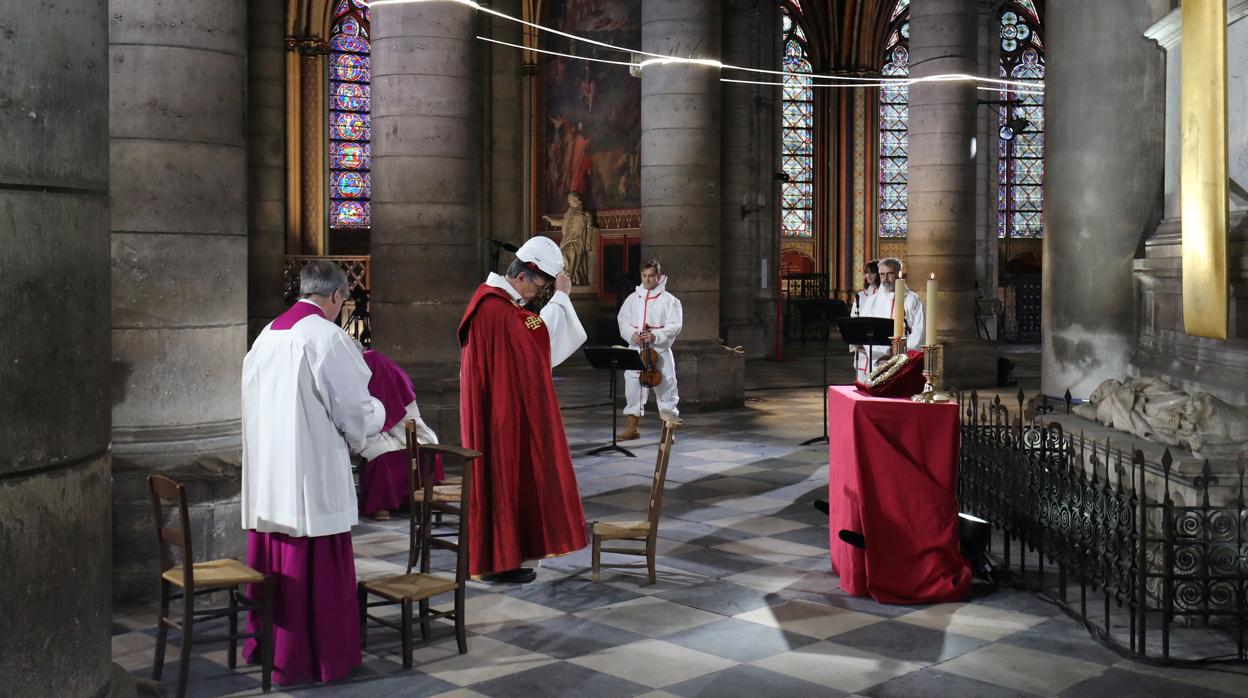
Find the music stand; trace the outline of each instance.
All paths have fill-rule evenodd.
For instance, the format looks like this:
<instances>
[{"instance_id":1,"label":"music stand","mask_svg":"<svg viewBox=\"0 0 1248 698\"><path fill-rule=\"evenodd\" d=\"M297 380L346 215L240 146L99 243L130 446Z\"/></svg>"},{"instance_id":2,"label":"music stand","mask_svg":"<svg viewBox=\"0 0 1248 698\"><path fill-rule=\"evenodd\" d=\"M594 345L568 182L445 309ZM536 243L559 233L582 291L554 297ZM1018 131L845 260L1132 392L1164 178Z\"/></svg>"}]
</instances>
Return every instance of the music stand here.
<instances>
[{"instance_id":1,"label":"music stand","mask_svg":"<svg viewBox=\"0 0 1248 698\"><path fill-rule=\"evenodd\" d=\"M842 337L846 344L852 346L857 345L866 347L891 345L891 334L893 330L893 320L889 318L861 317L849 317L840 319L837 324ZM824 366L824 393L822 397L823 409L823 435L805 441L800 445L809 445L815 443L828 441L827 425L826 366L826 351L825 349Z\"/></svg>"},{"instance_id":2,"label":"music stand","mask_svg":"<svg viewBox=\"0 0 1248 698\"><path fill-rule=\"evenodd\" d=\"M612 418L612 438L610 443L588 451L585 455L595 455L608 451L616 451L630 457L635 457L634 453L618 445L616 436L617 432L616 397L616 373L617 369L628 370L645 370L639 352L630 348L600 347L584 347L584 354L593 368L610 370L610 386L609 390Z\"/></svg>"},{"instance_id":3,"label":"music stand","mask_svg":"<svg viewBox=\"0 0 1248 698\"><path fill-rule=\"evenodd\" d=\"M843 340L850 346L857 345L865 347L878 346L891 346L891 337L894 327L894 320L890 318L864 317L845 318L840 322L839 327ZM872 353L868 351L868 357Z\"/></svg>"},{"instance_id":4,"label":"music stand","mask_svg":"<svg viewBox=\"0 0 1248 698\"><path fill-rule=\"evenodd\" d=\"M802 336L804 340L806 325L819 326L822 331L822 378L821 385L827 386L828 345L830 337L830 327L849 316L849 310L845 302L838 299L823 299L806 299L798 301L803 323ZM828 441L825 412L825 426L821 436L804 441L799 445L810 445L815 443Z\"/></svg>"}]
</instances>

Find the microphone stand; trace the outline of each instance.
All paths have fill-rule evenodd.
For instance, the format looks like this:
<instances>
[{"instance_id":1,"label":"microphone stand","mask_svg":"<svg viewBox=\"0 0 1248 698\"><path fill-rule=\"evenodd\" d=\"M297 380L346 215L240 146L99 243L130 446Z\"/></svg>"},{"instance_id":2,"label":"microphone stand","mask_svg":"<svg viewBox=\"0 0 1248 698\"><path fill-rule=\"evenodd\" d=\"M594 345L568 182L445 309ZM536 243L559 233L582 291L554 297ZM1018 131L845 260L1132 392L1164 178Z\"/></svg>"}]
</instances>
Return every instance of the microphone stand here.
<instances>
[{"instance_id":1,"label":"microphone stand","mask_svg":"<svg viewBox=\"0 0 1248 698\"><path fill-rule=\"evenodd\" d=\"M513 253L517 252L518 248L513 244L493 239L486 239L492 246L490 271L497 273L500 254L503 249Z\"/></svg>"}]
</instances>

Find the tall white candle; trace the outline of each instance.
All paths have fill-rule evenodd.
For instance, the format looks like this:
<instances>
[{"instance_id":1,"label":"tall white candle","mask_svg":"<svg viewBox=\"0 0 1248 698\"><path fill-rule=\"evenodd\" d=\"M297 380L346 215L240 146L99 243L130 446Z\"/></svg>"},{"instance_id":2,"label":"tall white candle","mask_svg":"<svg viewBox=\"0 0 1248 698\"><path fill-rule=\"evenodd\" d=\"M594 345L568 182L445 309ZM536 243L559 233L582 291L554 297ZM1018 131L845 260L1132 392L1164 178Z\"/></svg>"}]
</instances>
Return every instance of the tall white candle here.
<instances>
[{"instance_id":1,"label":"tall white candle","mask_svg":"<svg viewBox=\"0 0 1248 698\"><path fill-rule=\"evenodd\" d=\"M929 346L933 346L937 343L936 321L936 313L938 286L933 272L927 283L927 290L926 294L927 304L925 311L926 331L925 344Z\"/></svg>"},{"instance_id":2,"label":"tall white candle","mask_svg":"<svg viewBox=\"0 0 1248 698\"><path fill-rule=\"evenodd\" d=\"M894 326L893 337L898 338L905 338L905 310L904 310L906 291L906 283L904 279L899 278L895 283L895 292L893 316L894 320Z\"/></svg>"}]
</instances>

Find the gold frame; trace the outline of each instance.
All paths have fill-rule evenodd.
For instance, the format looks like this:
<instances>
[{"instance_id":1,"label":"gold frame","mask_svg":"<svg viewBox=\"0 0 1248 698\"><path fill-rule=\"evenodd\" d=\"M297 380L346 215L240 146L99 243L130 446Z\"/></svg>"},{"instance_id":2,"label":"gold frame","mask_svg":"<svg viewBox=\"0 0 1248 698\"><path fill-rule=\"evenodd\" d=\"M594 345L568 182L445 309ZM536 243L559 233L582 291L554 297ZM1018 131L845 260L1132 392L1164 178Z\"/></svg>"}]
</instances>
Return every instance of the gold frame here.
<instances>
[{"instance_id":1,"label":"gold frame","mask_svg":"<svg viewBox=\"0 0 1248 698\"><path fill-rule=\"evenodd\" d=\"M1182 31L1181 76L1181 172L1182 282L1184 326L1187 335L1227 340L1229 299L1227 252L1227 232L1229 221L1228 180L1226 0L1184 0L1181 7Z\"/></svg>"}]
</instances>

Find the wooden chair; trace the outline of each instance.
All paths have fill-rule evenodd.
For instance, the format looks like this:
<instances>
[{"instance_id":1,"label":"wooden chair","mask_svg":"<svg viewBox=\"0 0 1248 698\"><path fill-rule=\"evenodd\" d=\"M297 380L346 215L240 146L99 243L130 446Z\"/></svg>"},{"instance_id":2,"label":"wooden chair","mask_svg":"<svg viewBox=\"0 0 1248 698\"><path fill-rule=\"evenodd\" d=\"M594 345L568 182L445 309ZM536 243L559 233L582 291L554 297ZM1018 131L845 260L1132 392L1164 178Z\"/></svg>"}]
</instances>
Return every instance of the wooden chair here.
<instances>
[{"instance_id":1,"label":"wooden chair","mask_svg":"<svg viewBox=\"0 0 1248 698\"><path fill-rule=\"evenodd\" d=\"M401 632L404 667L412 668L412 605L418 605L417 621L420 625L422 639L429 637L431 621L440 618L454 619L459 653L467 653L465 618L465 595L468 578L468 548L469 516L465 515L466 502L470 501L472 484L472 461L482 456L480 452L449 445L418 445L409 422L408 433L412 467L410 480L413 500L409 510L409 558L405 573L360 582L358 587L362 644L367 644L367 623L369 619ZM433 458L436 454L442 456L445 465L448 460L458 460L463 471L459 485L433 485ZM434 548L453 550L456 554L455 577L431 574L431 555ZM459 516L455 540L433 535L433 514L438 511L448 511ZM395 604L401 605L401 619L397 622L369 614L368 609ZM430 610L430 598L454 591L454 604L452 610L436 612ZM381 597L379 601L368 602L370 596Z\"/></svg>"},{"instance_id":2,"label":"wooden chair","mask_svg":"<svg viewBox=\"0 0 1248 698\"><path fill-rule=\"evenodd\" d=\"M650 584L656 583L656 540L666 475L675 432L680 426L678 421L664 419L659 444L655 470L652 483L646 520L631 522L593 522L590 526L592 542L592 572L594 582L600 581L600 568L614 568L637 569L642 567L642 563L601 564L601 552L646 557L646 567ZM629 547L617 548L602 546L603 541L623 541L644 542L644 548Z\"/></svg>"},{"instance_id":3,"label":"wooden chair","mask_svg":"<svg viewBox=\"0 0 1248 698\"><path fill-rule=\"evenodd\" d=\"M151 495L161 571L160 590L160 610L152 679L161 680L168 630L173 627L182 634L177 697L185 696L189 674L191 642L213 642L225 639L229 641L228 666L235 669L238 639L256 638L261 649L262 691L270 692L273 661L273 635L272 624L273 588L269 577L234 559L220 559L194 563L186 491L182 485L164 476L152 475L147 478ZM198 638L194 636L194 623L226 616L229 622L229 634L223 637ZM238 613L248 610L262 612L262 626L260 633L238 633ZM195 596L223 591L228 594L228 607L195 609ZM243 584L260 585L262 599L257 602L238 589ZM176 508L178 529L165 526L164 507ZM180 622L170 616L170 601L182 598ZM175 566L170 547L181 547L181 564Z\"/></svg>"},{"instance_id":4,"label":"wooden chair","mask_svg":"<svg viewBox=\"0 0 1248 698\"><path fill-rule=\"evenodd\" d=\"M461 514L462 476L446 475L441 482L435 483L432 489L431 510L435 526L442 525L444 515L448 514L457 517ZM419 445L416 438L414 420L408 420L405 425L407 432L408 455L413 467L412 471L416 476L416 482L412 489L412 506L416 508L425 497L425 493L416 463L419 448L428 448ZM455 533L433 533L432 535L440 537L451 537ZM431 465L430 472L434 472Z\"/></svg>"}]
</instances>

